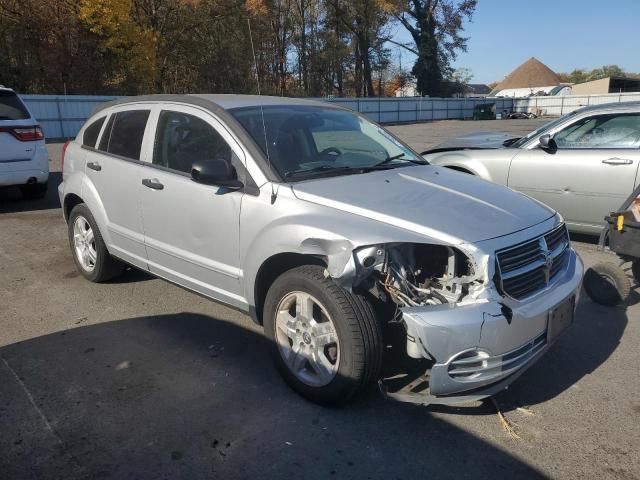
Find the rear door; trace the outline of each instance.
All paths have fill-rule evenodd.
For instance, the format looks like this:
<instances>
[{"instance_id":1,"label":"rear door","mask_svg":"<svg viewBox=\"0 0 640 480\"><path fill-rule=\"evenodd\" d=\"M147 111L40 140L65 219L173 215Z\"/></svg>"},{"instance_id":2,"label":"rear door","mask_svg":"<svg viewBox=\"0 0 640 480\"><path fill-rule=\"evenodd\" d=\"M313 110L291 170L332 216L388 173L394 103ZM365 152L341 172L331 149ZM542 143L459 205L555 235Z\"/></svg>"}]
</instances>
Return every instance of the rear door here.
<instances>
[{"instance_id":1,"label":"rear door","mask_svg":"<svg viewBox=\"0 0 640 480\"><path fill-rule=\"evenodd\" d=\"M208 113L194 107L172 105L157 112L157 127L155 137L155 149L151 161L143 166L139 185L149 270L162 277L213 298L240 307L246 304L240 291L239 244L239 217L243 193L211 185L206 185L194 182L190 175L192 163L198 160L221 158L231 163L237 171L243 168L244 152L220 122Z\"/></svg>"},{"instance_id":2,"label":"rear door","mask_svg":"<svg viewBox=\"0 0 640 480\"><path fill-rule=\"evenodd\" d=\"M573 229L587 233L599 233L605 215L618 208L633 190L640 160L640 113L628 114L603 114L583 117L555 132L554 137L558 149L554 151L546 151L538 147L520 152L512 161L507 185L545 203L560 212Z\"/></svg>"},{"instance_id":3,"label":"rear door","mask_svg":"<svg viewBox=\"0 0 640 480\"><path fill-rule=\"evenodd\" d=\"M89 179L88 188L93 188L101 204L91 208L95 215L103 214L102 223L107 231L103 235L112 254L136 266L146 269L146 256L142 223L140 215L139 194L141 159L150 154L148 143L144 141L145 137L152 134L146 130L152 106L136 105L129 105L115 108L107 119L97 119L96 122L105 122L96 148L85 146L85 170ZM98 126L93 124L84 131L91 138Z\"/></svg>"}]
</instances>

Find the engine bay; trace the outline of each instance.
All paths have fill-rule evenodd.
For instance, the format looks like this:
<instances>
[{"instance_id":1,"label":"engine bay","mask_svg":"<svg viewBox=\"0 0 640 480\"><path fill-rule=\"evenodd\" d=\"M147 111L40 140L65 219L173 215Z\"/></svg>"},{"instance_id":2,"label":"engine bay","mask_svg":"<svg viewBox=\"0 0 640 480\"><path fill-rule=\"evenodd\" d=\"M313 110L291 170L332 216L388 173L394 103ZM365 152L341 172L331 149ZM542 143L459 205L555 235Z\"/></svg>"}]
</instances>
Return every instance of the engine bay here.
<instances>
[{"instance_id":1,"label":"engine bay","mask_svg":"<svg viewBox=\"0 0 640 480\"><path fill-rule=\"evenodd\" d=\"M391 301L399 307L410 307L456 303L464 299L474 284L482 282L476 278L473 264L465 254L452 247L440 245L403 243L366 247L357 251L356 256L359 268L353 286L355 290L368 291L383 302Z\"/></svg>"}]
</instances>

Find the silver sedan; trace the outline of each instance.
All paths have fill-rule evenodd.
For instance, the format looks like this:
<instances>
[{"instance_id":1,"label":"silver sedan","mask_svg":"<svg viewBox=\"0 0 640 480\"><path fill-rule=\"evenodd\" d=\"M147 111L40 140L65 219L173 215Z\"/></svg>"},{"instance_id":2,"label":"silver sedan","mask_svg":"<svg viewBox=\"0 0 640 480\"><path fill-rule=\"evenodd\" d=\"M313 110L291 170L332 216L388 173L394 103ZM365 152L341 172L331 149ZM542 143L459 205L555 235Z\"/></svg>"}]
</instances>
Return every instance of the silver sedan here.
<instances>
[{"instance_id":1,"label":"silver sedan","mask_svg":"<svg viewBox=\"0 0 640 480\"><path fill-rule=\"evenodd\" d=\"M605 215L617 209L640 182L638 167L640 160L640 102L628 102L585 107L574 111L549 123L520 139L511 139L496 134L487 138L477 134L451 141L423 154L424 158L432 163L479 176L487 180L502 184L524 193L550 206L561 214L572 231L590 234L600 233Z\"/></svg>"}]
</instances>

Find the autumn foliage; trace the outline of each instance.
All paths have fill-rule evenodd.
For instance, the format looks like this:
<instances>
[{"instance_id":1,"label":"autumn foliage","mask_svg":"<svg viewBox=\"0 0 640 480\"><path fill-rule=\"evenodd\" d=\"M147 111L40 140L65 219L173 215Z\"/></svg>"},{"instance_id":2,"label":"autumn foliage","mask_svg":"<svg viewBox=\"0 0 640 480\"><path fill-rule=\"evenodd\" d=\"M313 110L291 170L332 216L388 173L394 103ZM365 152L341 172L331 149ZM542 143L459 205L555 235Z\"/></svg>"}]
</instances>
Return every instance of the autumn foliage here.
<instances>
[{"instance_id":1,"label":"autumn foliage","mask_svg":"<svg viewBox=\"0 0 640 480\"><path fill-rule=\"evenodd\" d=\"M391 27L413 11L416 1L378 0L49 0L0 0L0 82L22 92L43 93L123 94L199 92L253 93L314 96L370 96L393 93L393 76L389 47L393 42ZM420 19L409 19L413 27L420 29ZM440 0L445 5L454 4L454 0Z\"/></svg>"}]
</instances>

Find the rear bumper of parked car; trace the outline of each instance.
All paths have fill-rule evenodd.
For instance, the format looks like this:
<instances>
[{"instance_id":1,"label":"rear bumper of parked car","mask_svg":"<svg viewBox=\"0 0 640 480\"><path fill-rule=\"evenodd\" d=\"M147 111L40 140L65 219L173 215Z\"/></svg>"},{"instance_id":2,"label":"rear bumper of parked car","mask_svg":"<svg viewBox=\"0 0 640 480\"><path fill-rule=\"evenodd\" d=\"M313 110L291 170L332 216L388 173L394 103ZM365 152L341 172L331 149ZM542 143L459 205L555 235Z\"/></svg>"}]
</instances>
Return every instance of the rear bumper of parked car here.
<instances>
[{"instance_id":1,"label":"rear bumper of parked car","mask_svg":"<svg viewBox=\"0 0 640 480\"><path fill-rule=\"evenodd\" d=\"M549 349L564 326L565 320L558 320L561 316L573 318L581 286L584 264L572 249L566 270L553 284L532 299L518 302L485 301L463 305L448 305L408 308L403 310L403 318L407 326L408 340L415 342L414 352L419 352L425 357L435 361L430 374L429 388L431 396L443 399L443 403L455 403L483 398L495 394L509 385Z\"/></svg>"},{"instance_id":2,"label":"rear bumper of parked car","mask_svg":"<svg viewBox=\"0 0 640 480\"><path fill-rule=\"evenodd\" d=\"M33 158L28 160L15 160L17 161L6 160L0 161L0 186L23 185L29 183L46 183L49 175L48 160L49 159L45 148L37 150Z\"/></svg>"},{"instance_id":3,"label":"rear bumper of parked car","mask_svg":"<svg viewBox=\"0 0 640 480\"><path fill-rule=\"evenodd\" d=\"M22 171L8 172L4 172L0 173L0 186L5 186L22 185L30 183L37 183L42 184L47 182L49 174L49 171L35 170L20 170Z\"/></svg>"}]
</instances>

